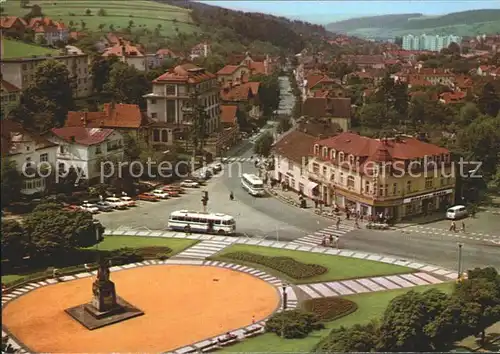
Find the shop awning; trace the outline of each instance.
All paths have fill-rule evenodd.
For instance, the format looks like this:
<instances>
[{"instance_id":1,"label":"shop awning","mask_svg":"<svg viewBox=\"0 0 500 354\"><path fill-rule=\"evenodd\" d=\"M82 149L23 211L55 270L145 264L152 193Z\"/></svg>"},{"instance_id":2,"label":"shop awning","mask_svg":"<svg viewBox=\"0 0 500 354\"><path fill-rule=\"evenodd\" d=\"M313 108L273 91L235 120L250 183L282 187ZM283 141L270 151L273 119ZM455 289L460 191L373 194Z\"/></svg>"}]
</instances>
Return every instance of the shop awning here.
<instances>
[{"instance_id":1,"label":"shop awning","mask_svg":"<svg viewBox=\"0 0 500 354\"><path fill-rule=\"evenodd\" d=\"M305 195L310 197L313 196L313 192L312 194L313 189L317 187L318 185L318 183L310 181L306 184L305 188L304 193L305 191Z\"/></svg>"}]
</instances>

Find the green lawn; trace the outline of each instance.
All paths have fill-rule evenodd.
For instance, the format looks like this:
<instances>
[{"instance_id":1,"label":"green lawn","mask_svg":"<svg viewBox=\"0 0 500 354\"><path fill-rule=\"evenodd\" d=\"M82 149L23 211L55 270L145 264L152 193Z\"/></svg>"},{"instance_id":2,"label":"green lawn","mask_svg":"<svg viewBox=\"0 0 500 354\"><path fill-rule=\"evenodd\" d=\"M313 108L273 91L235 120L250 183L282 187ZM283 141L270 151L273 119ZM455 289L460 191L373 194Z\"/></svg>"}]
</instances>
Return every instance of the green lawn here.
<instances>
[{"instance_id":1,"label":"green lawn","mask_svg":"<svg viewBox=\"0 0 500 354\"><path fill-rule=\"evenodd\" d=\"M168 238L150 237L126 236L106 236L102 242L98 246L99 250L108 251L127 247L130 248L137 248L153 246L164 246L169 247L173 251L167 255L171 257L198 242L197 240L179 239ZM30 274L43 272L47 269L36 269L29 273L21 274L16 274L2 275L1 279L2 283L8 284L19 279L30 276ZM96 245L92 247L88 249L95 249Z\"/></svg>"},{"instance_id":2,"label":"green lawn","mask_svg":"<svg viewBox=\"0 0 500 354\"><path fill-rule=\"evenodd\" d=\"M98 30L101 23L105 25L104 30L109 31L109 25L113 25L115 29L127 28L131 19L133 22L133 29L146 28L152 31L160 24L162 36L176 35L175 27L181 32L192 32L197 29L192 23L190 10L152 1L140 0L112 0L106 1L84 0L62 0L58 1L50 0L31 0L30 5L39 4L44 14L52 19L64 22L66 25L70 25L78 30L82 30L81 21L86 23L85 29ZM7 1L3 5L6 15L23 16L30 10L20 8L18 1ZM105 10L107 16L97 16L98 12L101 8ZM91 11L91 16L86 15L87 8Z\"/></svg>"},{"instance_id":3,"label":"green lawn","mask_svg":"<svg viewBox=\"0 0 500 354\"><path fill-rule=\"evenodd\" d=\"M28 58L34 56L39 56L50 55L54 56L60 53L58 50L35 45L24 43L25 42L10 39L6 39L2 39L3 44L3 48L2 59L22 58Z\"/></svg>"},{"instance_id":4,"label":"green lawn","mask_svg":"<svg viewBox=\"0 0 500 354\"><path fill-rule=\"evenodd\" d=\"M272 333L267 333L257 337L249 339L230 347L220 350L220 352L262 352L310 352L314 346L334 328L342 326L351 326L358 323L362 324L381 317L390 301L395 297L410 291L409 289L401 289L396 290L347 296L345 298L355 302L358 306L358 310L351 314L334 321L325 323L325 329L315 332L303 339L283 339ZM420 286L412 288L412 290L423 291L433 288L437 288L448 293L452 291L454 283L450 282L437 285Z\"/></svg>"},{"instance_id":5,"label":"green lawn","mask_svg":"<svg viewBox=\"0 0 500 354\"><path fill-rule=\"evenodd\" d=\"M98 250L113 250L126 247L131 248L137 248L153 246L165 246L173 250L168 256L170 257L193 245L198 242L197 240L181 239L153 237L132 236L105 236L104 240L98 244ZM89 247L94 249L95 247Z\"/></svg>"},{"instance_id":6,"label":"green lawn","mask_svg":"<svg viewBox=\"0 0 500 354\"><path fill-rule=\"evenodd\" d=\"M247 264L250 266L261 269L287 280L292 283L307 283L331 281L365 277L406 273L410 273L414 269L379 262L364 260L346 257L320 254L309 252L285 250L274 248L257 246L239 245L233 245L223 250L211 259L229 262L238 263L234 260L224 257L224 254L235 252L247 252L272 257L290 257L302 263L322 265L329 270L324 274L301 280L292 279L280 272L258 264Z\"/></svg>"}]
</instances>

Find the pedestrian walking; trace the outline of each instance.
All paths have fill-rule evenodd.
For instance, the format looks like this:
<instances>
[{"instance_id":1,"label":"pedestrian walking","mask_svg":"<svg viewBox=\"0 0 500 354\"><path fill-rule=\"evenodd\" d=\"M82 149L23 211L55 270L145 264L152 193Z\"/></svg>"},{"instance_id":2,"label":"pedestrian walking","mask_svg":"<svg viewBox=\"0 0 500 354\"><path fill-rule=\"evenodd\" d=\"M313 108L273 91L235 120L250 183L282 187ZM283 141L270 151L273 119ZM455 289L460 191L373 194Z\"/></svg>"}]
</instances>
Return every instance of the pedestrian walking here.
<instances>
[{"instance_id":1,"label":"pedestrian walking","mask_svg":"<svg viewBox=\"0 0 500 354\"><path fill-rule=\"evenodd\" d=\"M358 218L355 219L355 224L356 228L360 228L358 221Z\"/></svg>"},{"instance_id":2,"label":"pedestrian walking","mask_svg":"<svg viewBox=\"0 0 500 354\"><path fill-rule=\"evenodd\" d=\"M322 240L321 245L324 247L328 246L327 245L327 237L325 236Z\"/></svg>"},{"instance_id":3,"label":"pedestrian walking","mask_svg":"<svg viewBox=\"0 0 500 354\"><path fill-rule=\"evenodd\" d=\"M190 235L191 233L191 229L190 225L187 225L185 228L185 233L186 235Z\"/></svg>"},{"instance_id":4,"label":"pedestrian walking","mask_svg":"<svg viewBox=\"0 0 500 354\"><path fill-rule=\"evenodd\" d=\"M340 221L340 216L339 218L337 218L336 225L337 231L339 229L341 220Z\"/></svg>"},{"instance_id":5,"label":"pedestrian walking","mask_svg":"<svg viewBox=\"0 0 500 354\"><path fill-rule=\"evenodd\" d=\"M329 237L330 244L333 244L334 238L332 234L330 234Z\"/></svg>"},{"instance_id":6,"label":"pedestrian walking","mask_svg":"<svg viewBox=\"0 0 500 354\"><path fill-rule=\"evenodd\" d=\"M465 233L465 224L466 223L462 222L461 229L461 231Z\"/></svg>"},{"instance_id":7,"label":"pedestrian walking","mask_svg":"<svg viewBox=\"0 0 500 354\"><path fill-rule=\"evenodd\" d=\"M456 233L456 225L454 221L452 221L450 227L449 231L455 231Z\"/></svg>"},{"instance_id":8,"label":"pedestrian walking","mask_svg":"<svg viewBox=\"0 0 500 354\"><path fill-rule=\"evenodd\" d=\"M340 236L336 236L335 241L335 245L338 250L339 248L339 246Z\"/></svg>"}]
</instances>

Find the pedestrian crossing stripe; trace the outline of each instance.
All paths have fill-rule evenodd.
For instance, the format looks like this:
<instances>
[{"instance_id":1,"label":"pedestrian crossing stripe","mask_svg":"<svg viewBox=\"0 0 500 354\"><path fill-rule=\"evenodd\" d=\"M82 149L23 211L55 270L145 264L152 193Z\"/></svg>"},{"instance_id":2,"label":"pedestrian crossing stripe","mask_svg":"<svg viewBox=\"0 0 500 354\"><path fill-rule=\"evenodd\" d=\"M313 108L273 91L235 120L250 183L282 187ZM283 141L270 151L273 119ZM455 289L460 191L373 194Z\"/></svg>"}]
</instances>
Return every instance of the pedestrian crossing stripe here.
<instances>
[{"instance_id":1,"label":"pedestrian crossing stripe","mask_svg":"<svg viewBox=\"0 0 500 354\"><path fill-rule=\"evenodd\" d=\"M325 238L332 236L337 240L352 230L354 228L347 226L342 226L337 229L336 226L329 226L329 227L319 230L313 233L297 239L289 243L295 245L313 247L320 246Z\"/></svg>"}]
</instances>

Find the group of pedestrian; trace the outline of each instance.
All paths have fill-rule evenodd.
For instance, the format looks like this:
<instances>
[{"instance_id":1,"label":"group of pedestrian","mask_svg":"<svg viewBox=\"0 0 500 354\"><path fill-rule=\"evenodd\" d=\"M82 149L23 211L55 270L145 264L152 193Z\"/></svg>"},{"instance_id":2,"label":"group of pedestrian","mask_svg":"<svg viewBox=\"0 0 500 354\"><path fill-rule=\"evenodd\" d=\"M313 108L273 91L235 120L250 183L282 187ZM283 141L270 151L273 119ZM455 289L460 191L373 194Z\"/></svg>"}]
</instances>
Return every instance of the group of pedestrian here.
<instances>
[{"instance_id":1,"label":"group of pedestrian","mask_svg":"<svg viewBox=\"0 0 500 354\"><path fill-rule=\"evenodd\" d=\"M334 247L338 248L339 244L339 236L334 236L330 234L328 237L326 235L323 239L321 245L324 247Z\"/></svg>"},{"instance_id":2,"label":"group of pedestrian","mask_svg":"<svg viewBox=\"0 0 500 354\"><path fill-rule=\"evenodd\" d=\"M457 232L457 229L455 221L452 221L450 226L449 231L452 231ZM465 232L465 224L462 220L461 227L460 231L462 232Z\"/></svg>"}]
</instances>

